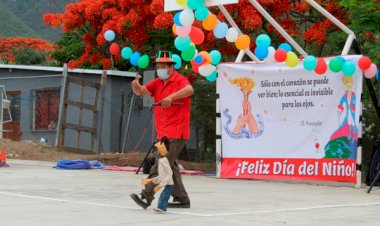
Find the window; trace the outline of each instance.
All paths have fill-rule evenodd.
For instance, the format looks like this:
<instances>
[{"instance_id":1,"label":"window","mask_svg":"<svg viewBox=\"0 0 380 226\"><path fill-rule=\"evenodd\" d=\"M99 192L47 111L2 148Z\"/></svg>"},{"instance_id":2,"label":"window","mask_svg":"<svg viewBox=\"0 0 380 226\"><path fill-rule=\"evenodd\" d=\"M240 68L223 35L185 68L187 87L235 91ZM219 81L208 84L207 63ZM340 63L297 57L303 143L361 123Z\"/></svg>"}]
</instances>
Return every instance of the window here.
<instances>
[{"instance_id":1,"label":"window","mask_svg":"<svg viewBox=\"0 0 380 226\"><path fill-rule=\"evenodd\" d=\"M34 105L33 130L55 130L58 120L59 107L60 97L60 88L47 88L49 89L34 90Z\"/></svg>"}]
</instances>

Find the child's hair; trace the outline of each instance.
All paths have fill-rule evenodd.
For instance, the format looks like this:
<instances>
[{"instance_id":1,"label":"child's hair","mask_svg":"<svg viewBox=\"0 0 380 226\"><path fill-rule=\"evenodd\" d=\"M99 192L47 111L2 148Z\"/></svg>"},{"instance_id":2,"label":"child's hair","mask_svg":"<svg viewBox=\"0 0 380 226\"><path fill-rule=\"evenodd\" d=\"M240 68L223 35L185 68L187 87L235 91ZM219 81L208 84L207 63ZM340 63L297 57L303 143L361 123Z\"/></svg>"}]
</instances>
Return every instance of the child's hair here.
<instances>
[{"instance_id":1,"label":"child's hair","mask_svg":"<svg viewBox=\"0 0 380 226\"><path fill-rule=\"evenodd\" d=\"M170 143L169 139L165 136L163 136L160 141L161 145L163 143L165 146L167 150L168 151L169 151Z\"/></svg>"}]
</instances>

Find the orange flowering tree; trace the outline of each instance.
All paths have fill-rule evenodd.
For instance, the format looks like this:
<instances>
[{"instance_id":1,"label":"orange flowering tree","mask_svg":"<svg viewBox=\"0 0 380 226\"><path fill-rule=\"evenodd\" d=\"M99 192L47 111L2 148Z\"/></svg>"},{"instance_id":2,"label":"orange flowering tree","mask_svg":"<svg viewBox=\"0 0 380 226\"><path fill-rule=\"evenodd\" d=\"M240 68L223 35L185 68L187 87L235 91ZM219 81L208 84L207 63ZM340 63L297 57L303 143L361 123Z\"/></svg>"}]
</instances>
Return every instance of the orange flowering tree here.
<instances>
[{"instance_id":1,"label":"orange flowering tree","mask_svg":"<svg viewBox=\"0 0 380 226\"><path fill-rule=\"evenodd\" d=\"M172 33L173 12L164 12L163 4L165 0L82 0L75 3L68 4L64 13L60 14L44 14L44 22L55 28L61 28L65 33L65 38L70 40L73 44L73 39L82 44L77 48L75 54L68 55L60 58L63 63L68 61L70 67L88 67L92 65L97 65L101 68L110 68L112 63L122 62L122 55L116 55L112 62L109 50L109 44L104 38L104 33L108 30L113 30L116 34L115 41L122 47L126 46L130 47L135 51L143 52L152 55L160 48L175 50L173 43L175 37ZM281 25L290 35L294 37L305 46L317 51L317 56L321 55L327 39L336 29L331 22L315 11L304 0L260 0L261 4ZM240 0L238 4L226 5L228 11L245 34L255 37L261 33L268 33L274 43L278 43L285 41L275 30L257 11L248 0ZM205 31L205 41L197 48L203 50L218 49L227 60L229 56L236 56L238 50L231 44L224 40L216 40L212 31ZM318 0L325 8L342 21L346 23L346 13L339 8L335 1L327 0ZM227 21L217 7L209 7L210 11L217 15L219 21ZM57 45L57 51L61 51L61 55L67 52L74 52L68 49L66 42ZM201 21L195 21L193 25L202 28Z\"/></svg>"},{"instance_id":2,"label":"orange flowering tree","mask_svg":"<svg viewBox=\"0 0 380 226\"><path fill-rule=\"evenodd\" d=\"M54 50L54 46L47 41L39 39L31 38L5 38L0 36L0 62L4 63L8 63L29 64L22 60L17 60L22 58L23 53L29 53L28 57L31 58L33 57L29 54L34 53L39 54L45 58L51 52ZM44 61L47 59L40 59ZM35 63L34 61L30 63Z\"/></svg>"}]
</instances>

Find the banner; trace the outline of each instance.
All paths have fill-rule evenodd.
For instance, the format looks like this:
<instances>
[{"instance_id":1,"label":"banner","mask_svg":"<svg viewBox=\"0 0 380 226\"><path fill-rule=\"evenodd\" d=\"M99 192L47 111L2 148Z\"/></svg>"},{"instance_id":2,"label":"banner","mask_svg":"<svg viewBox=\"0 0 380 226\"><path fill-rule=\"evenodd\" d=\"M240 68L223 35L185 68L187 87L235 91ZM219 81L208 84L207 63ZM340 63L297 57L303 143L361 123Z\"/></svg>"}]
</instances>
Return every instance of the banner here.
<instances>
[{"instance_id":1,"label":"banner","mask_svg":"<svg viewBox=\"0 0 380 226\"><path fill-rule=\"evenodd\" d=\"M256 178L279 179L314 180L339 181L356 183L356 155L358 140L359 115L361 111L362 73L358 68L353 76L344 76L341 72L335 73L328 70L325 74L319 75L312 71L305 70L301 61L297 67L291 68L284 63L223 63L218 66L218 79L217 83L220 97L222 138L222 164L220 174L222 178ZM348 56L344 59L356 63L360 56ZM327 63L331 59L325 58Z\"/></svg>"}]
</instances>

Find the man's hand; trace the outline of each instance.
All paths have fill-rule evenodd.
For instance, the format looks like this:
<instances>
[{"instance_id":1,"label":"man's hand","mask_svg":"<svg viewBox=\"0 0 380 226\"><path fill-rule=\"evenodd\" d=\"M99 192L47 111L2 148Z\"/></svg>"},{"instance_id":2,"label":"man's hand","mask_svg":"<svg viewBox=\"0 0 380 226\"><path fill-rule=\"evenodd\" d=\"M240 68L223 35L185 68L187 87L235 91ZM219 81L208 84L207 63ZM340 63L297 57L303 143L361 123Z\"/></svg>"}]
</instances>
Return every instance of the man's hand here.
<instances>
[{"instance_id":1,"label":"man's hand","mask_svg":"<svg viewBox=\"0 0 380 226\"><path fill-rule=\"evenodd\" d=\"M160 101L160 103L162 107L163 108L170 107L172 103L173 100L171 96L167 96L167 97Z\"/></svg>"},{"instance_id":2,"label":"man's hand","mask_svg":"<svg viewBox=\"0 0 380 226\"><path fill-rule=\"evenodd\" d=\"M151 182L153 180L151 179L145 178L147 179L142 179L141 182L142 185L145 185Z\"/></svg>"},{"instance_id":3,"label":"man's hand","mask_svg":"<svg viewBox=\"0 0 380 226\"><path fill-rule=\"evenodd\" d=\"M158 192L161 188L160 185L156 185L154 188L154 192Z\"/></svg>"}]
</instances>

